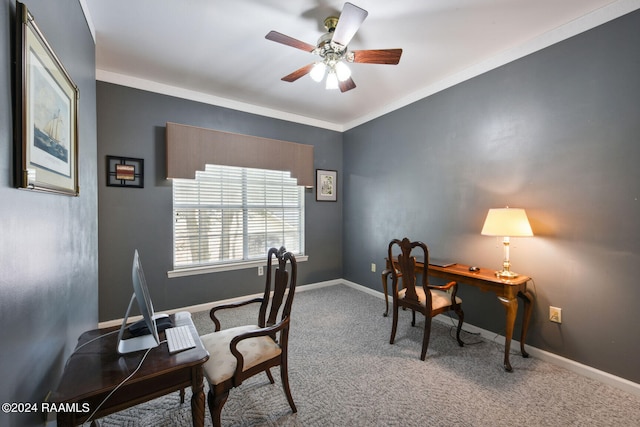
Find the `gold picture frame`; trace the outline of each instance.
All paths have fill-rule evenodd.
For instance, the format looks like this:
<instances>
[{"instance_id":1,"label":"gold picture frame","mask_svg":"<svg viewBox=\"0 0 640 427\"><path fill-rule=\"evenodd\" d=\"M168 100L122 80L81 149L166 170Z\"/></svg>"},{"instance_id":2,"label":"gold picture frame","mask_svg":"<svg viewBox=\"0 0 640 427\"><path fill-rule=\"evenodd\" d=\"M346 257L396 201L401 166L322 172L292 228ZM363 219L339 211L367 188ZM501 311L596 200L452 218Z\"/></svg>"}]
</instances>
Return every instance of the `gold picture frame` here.
<instances>
[{"instance_id":1,"label":"gold picture frame","mask_svg":"<svg viewBox=\"0 0 640 427\"><path fill-rule=\"evenodd\" d=\"M48 43L25 5L17 1L16 49L15 124L16 184L18 188L57 193L75 196L79 195L78 176L78 112L79 90Z\"/></svg>"}]
</instances>

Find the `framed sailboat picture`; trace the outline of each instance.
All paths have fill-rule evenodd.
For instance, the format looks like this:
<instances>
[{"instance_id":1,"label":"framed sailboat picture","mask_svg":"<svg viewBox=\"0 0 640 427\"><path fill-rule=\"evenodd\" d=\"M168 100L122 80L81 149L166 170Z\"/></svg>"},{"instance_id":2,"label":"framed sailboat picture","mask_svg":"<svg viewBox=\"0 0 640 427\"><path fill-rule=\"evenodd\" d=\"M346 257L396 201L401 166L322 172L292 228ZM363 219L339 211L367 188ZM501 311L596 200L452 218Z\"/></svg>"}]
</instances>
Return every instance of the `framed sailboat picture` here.
<instances>
[{"instance_id":1,"label":"framed sailboat picture","mask_svg":"<svg viewBox=\"0 0 640 427\"><path fill-rule=\"evenodd\" d=\"M16 108L15 120L16 160L16 186L20 188L65 194L75 196L79 195L78 178L78 125L77 121L79 90L49 45L24 4L17 2L16 69L17 82L15 86Z\"/></svg>"}]
</instances>

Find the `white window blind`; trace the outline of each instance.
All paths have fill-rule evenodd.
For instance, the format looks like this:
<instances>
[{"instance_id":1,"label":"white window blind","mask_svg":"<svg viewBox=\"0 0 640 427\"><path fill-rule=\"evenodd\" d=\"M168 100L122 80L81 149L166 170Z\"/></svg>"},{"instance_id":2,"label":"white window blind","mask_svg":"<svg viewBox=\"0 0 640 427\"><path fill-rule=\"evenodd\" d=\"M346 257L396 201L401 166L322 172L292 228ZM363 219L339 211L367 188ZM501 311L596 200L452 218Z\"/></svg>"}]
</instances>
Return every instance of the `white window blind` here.
<instances>
[{"instance_id":1,"label":"white window blind","mask_svg":"<svg viewBox=\"0 0 640 427\"><path fill-rule=\"evenodd\" d=\"M285 246L287 250L295 254L304 254L304 188L297 185L297 180L287 172L227 166L206 165L205 170L196 172L196 179L173 179L174 242L174 269L265 259L268 248Z\"/></svg>"}]
</instances>

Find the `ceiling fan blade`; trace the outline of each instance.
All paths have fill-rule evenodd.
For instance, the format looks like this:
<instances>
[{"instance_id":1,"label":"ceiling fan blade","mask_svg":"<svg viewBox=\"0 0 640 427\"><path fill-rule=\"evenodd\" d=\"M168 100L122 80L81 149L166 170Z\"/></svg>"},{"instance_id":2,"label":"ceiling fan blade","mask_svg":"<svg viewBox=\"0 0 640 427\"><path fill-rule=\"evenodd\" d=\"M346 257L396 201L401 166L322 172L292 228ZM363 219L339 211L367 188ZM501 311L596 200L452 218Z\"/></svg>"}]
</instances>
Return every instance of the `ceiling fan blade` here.
<instances>
[{"instance_id":1,"label":"ceiling fan blade","mask_svg":"<svg viewBox=\"0 0 640 427\"><path fill-rule=\"evenodd\" d=\"M366 18L369 13L365 10L360 8L348 2L347 1L344 5L338 21L338 23L333 34L332 41L342 46L347 46L359 28L362 23Z\"/></svg>"},{"instance_id":2,"label":"ceiling fan blade","mask_svg":"<svg viewBox=\"0 0 640 427\"><path fill-rule=\"evenodd\" d=\"M340 89L343 93L356 87L355 83L351 77L350 76L347 80L343 81L339 81L339 87Z\"/></svg>"},{"instance_id":3,"label":"ceiling fan blade","mask_svg":"<svg viewBox=\"0 0 640 427\"><path fill-rule=\"evenodd\" d=\"M313 67L315 63L311 63L297 70L282 78L281 80L289 82L293 82L309 73Z\"/></svg>"},{"instance_id":4,"label":"ceiling fan blade","mask_svg":"<svg viewBox=\"0 0 640 427\"><path fill-rule=\"evenodd\" d=\"M299 49L309 52L311 52L317 47L312 45L280 33L275 31L270 31L265 37L266 39L283 44Z\"/></svg>"},{"instance_id":5,"label":"ceiling fan blade","mask_svg":"<svg viewBox=\"0 0 640 427\"><path fill-rule=\"evenodd\" d=\"M353 51L354 57L352 62L357 63L384 64L390 64L394 65L399 63L400 58L402 54L402 49L382 49L380 50L359 50Z\"/></svg>"}]
</instances>

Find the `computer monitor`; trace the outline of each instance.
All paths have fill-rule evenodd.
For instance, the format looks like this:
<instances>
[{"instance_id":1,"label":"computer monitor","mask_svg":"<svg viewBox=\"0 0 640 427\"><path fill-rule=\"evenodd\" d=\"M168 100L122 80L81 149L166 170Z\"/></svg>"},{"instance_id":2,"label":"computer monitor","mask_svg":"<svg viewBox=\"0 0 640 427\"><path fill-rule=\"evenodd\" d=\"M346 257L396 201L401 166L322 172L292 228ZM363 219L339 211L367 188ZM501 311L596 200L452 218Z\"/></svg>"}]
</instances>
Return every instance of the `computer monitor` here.
<instances>
[{"instance_id":1,"label":"computer monitor","mask_svg":"<svg viewBox=\"0 0 640 427\"><path fill-rule=\"evenodd\" d=\"M153 306L148 289L137 249L135 249L132 268L132 275L133 293L119 332L117 350L119 354L123 354L152 348L158 346L160 341L155 320ZM129 315L133 305L134 300L136 300L141 314L150 334L124 339L123 337Z\"/></svg>"}]
</instances>

